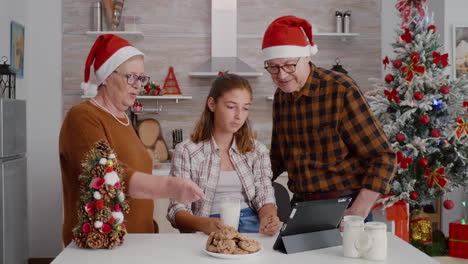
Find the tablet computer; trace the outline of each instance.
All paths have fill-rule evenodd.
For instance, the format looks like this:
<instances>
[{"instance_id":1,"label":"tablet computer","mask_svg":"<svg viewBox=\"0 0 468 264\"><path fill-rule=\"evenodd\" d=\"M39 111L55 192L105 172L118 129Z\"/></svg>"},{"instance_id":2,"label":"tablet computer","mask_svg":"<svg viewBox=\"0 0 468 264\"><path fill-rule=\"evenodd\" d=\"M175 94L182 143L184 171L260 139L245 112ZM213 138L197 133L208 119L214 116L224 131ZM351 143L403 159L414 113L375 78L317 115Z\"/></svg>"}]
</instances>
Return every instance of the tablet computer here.
<instances>
[{"instance_id":1,"label":"tablet computer","mask_svg":"<svg viewBox=\"0 0 468 264\"><path fill-rule=\"evenodd\" d=\"M277 250L284 250L284 247L282 237L314 232L329 230L338 228L345 211L352 199L351 197L346 197L344 198L340 198L324 200L299 202L294 204L288 219L283 225L278 236L273 248Z\"/></svg>"}]
</instances>

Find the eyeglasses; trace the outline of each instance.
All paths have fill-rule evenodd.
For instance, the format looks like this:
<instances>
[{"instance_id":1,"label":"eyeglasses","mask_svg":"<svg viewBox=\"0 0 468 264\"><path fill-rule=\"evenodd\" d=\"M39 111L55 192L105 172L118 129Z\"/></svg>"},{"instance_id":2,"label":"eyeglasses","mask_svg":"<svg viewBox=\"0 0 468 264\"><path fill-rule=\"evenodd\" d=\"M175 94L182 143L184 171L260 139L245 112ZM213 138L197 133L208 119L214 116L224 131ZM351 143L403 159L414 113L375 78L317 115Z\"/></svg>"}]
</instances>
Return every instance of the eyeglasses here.
<instances>
[{"instance_id":1,"label":"eyeglasses","mask_svg":"<svg viewBox=\"0 0 468 264\"><path fill-rule=\"evenodd\" d=\"M284 72L288 73L292 73L295 72L297 64L301 58L298 58L298 59L295 64L287 64L280 66L274 65L270 66L266 65L265 66L264 68L271 74L279 74L281 68Z\"/></svg>"},{"instance_id":2,"label":"eyeglasses","mask_svg":"<svg viewBox=\"0 0 468 264\"><path fill-rule=\"evenodd\" d=\"M146 75L139 75L141 76L134 74L123 74L116 71L114 71L112 72L120 75L126 77L127 81L127 84L132 85L134 85L137 81L141 81L141 85L144 86L149 83L150 77Z\"/></svg>"}]
</instances>

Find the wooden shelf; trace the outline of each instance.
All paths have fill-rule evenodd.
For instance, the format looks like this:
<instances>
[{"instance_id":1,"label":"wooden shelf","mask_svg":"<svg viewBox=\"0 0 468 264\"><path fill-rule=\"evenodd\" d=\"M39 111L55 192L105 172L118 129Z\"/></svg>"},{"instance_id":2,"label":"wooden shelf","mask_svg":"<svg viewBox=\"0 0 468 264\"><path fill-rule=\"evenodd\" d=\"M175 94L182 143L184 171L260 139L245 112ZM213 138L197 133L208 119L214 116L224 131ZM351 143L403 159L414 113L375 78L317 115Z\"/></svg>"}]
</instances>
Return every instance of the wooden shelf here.
<instances>
[{"instance_id":1,"label":"wooden shelf","mask_svg":"<svg viewBox=\"0 0 468 264\"><path fill-rule=\"evenodd\" d=\"M182 95L165 95L161 96L137 96L136 100L137 99L142 100L175 100L177 104L179 101L180 100L191 100L192 98L192 96ZM81 98L86 99L92 98L95 96L90 96L82 95Z\"/></svg>"},{"instance_id":2,"label":"wooden shelf","mask_svg":"<svg viewBox=\"0 0 468 264\"><path fill-rule=\"evenodd\" d=\"M120 36L129 36L140 37L144 37L144 35L142 32L138 31L86 31L86 33L84 34L91 36L97 36L105 34L114 34Z\"/></svg>"}]
</instances>

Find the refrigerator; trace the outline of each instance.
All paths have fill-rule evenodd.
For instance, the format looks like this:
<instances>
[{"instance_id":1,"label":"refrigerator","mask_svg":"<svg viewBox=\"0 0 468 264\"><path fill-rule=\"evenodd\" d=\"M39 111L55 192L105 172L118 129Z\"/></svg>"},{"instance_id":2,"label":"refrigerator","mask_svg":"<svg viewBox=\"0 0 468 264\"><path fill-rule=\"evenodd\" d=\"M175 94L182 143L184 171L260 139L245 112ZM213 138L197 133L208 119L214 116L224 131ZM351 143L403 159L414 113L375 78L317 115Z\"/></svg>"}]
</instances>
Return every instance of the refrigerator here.
<instances>
[{"instance_id":1,"label":"refrigerator","mask_svg":"<svg viewBox=\"0 0 468 264\"><path fill-rule=\"evenodd\" d=\"M26 145L26 103L24 100L6 99L0 99L0 197L1 201L0 206L0 244L1 254L0 263L8 264L13 263L27 263L28 257L28 246L27 233L28 229L27 206L27 168Z\"/></svg>"}]
</instances>

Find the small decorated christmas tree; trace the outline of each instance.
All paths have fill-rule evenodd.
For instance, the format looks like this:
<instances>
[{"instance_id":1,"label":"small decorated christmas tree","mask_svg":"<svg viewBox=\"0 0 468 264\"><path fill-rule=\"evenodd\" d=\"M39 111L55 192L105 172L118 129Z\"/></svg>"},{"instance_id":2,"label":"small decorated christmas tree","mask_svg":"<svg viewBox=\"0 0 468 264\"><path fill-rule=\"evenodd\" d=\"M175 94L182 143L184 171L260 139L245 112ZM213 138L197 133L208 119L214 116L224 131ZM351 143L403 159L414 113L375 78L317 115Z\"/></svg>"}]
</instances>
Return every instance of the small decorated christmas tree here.
<instances>
[{"instance_id":1,"label":"small decorated christmas tree","mask_svg":"<svg viewBox=\"0 0 468 264\"><path fill-rule=\"evenodd\" d=\"M447 53L443 53L442 45L438 43L439 36L436 29L427 13L425 1L415 0L399 0L396 6L402 18L401 28L397 29L398 40L392 45L396 56L392 59L385 57L383 61L384 67L392 72L385 76L385 82L380 82L366 94L370 105L388 136L397 155L398 169L394 179L391 184L392 202L405 199L413 205L427 205L445 193L451 191L456 187L465 187L468 183L468 123L467 107L468 83L467 79L450 80L444 71L449 64Z\"/></svg>"},{"instance_id":2,"label":"small decorated christmas tree","mask_svg":"<svg viewBox=\"0 0 468 264\"><path fill-rule=\"evenodd\" d=\"M78 208L78 225L73 229L74 241L80 248L113 248L123 243L126 232L124 221L124 213L129 213L129 206L125 199L125 188L123 180L123 169L120 167L115 155L107 142L102 140L96 143L94 147L86 154L85 159L82 164L82 173L80 176L80 189L81 195Z\"/></svg>"}]
</instances>

